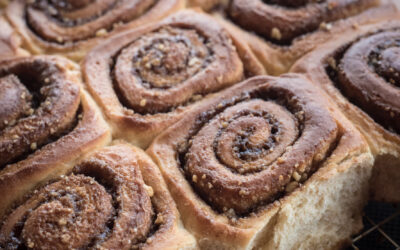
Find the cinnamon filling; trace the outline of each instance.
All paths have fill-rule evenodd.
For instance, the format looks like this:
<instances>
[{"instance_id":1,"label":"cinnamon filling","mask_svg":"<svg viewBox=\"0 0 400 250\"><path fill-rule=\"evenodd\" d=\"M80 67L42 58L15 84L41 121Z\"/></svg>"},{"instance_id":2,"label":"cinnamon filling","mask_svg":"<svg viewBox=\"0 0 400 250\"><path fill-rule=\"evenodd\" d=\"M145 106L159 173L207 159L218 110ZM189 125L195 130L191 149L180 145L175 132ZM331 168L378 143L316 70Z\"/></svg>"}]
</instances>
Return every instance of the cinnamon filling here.
<instances>
[{"instance_id":1,"label":"cinnamon filling","mask_svg":"<svg viewBox=\"0 0 400 250\"><path fill-rule=\"evenodd\" d=\"M10 100L2 106L0 114L2 121L0 137L0 166L3 167L7 164L13 163L25 158L31 153L37 150L41 147L69 132L76 126L78 119L79 107L80 99L79 86L66 80L63 70L53 62L42 59L27 59L4 62L0 67L0 96L6 96L5 100Z\"/></svg>"},{"instance_id":2,"label":"cinnamon filling","mask_svg":"<svg viewBox=\"0 0 400 250\"><path fill-rule=\"evenodd\" d=\"M316 3L320 3L325 1L327 0L263 0L264 3L274 5L283 6L281 7L296 8L303 7L308 4Z\"/></svg>"},{"instance_id":3,"label":"cinnamon filling","mask_svg":"<svg viewBox=\"0 0 400 250\"><path fill-rule=\"evenodd\" d=\"M400 72L400 66L398 56L400 52L400 34L398 30L388 30L362 37L345 48L337 51L328 60L326 70L331 79L348 99L367 113L378 123L388 130L396 133L400 133L400 80L399 76Z\"/></svg>"},{"instance_id":4,"label":"cinnamon filling","mask_svg":"<svg viewBox=\"0 0 400 250\"><path fill-rule=\"evenodd\" d=\"M224 33L217 37L209 32L195 27L180 27L180 25L166 25L133 41L121 49L113 58L113 64L111 68L111 76L114 89L121 103L128 108L142 115L171 112L180 107L184 107L200 99L205 95L218 91L239 81L244 77L243 67L229 37ZM230 58L233 60L232 66L226 66L222 63ZM233 73L228 75L228 71ZM205 78L209 80L200 80Z\"/></svg>"},{"instance_id":5,"label":"cinnamon filling","mask_svg":"<svg viewBox=\"0 0 400 250\"><path fill-rule=\"evenodd\" d=\"M152 207L152 202L139 170L137 166L112 166L116 163L108 161L107 156L100 153L75 167L71 174L56 181L48 184L32 193L6 217L0 229L0 233L5 237L0 239L0 246L9 249L20 249L26 247L33 249L52 248L63 249L70 248L79 249L102 248L107 249L118 248L137 247L146 242L147 238L156 231L160 223L155 223L157 219Z\"/></svg>"},{"instance_id":6,"label":"cinnamon filling","mask_svg":"<svg viewBox=\"0 0 400 250\"><path fill-rule=\"evenodd\" d=\"M221 213L226 213L229 217L246 216L256 211L261 207L277 199L286 193L291 192L307 179L333 151L340 137L336 123L328 114L324 115L315 107L286 89L276 86L245 94L224 102L216 108L200 115L193 129L187 137L187 142L178 146L178 160L186 177L198 194L214 209Z\"/></svg>"},{"instance_id":7,"label":"cinnamon filling","mask_svg":"<svg viewBox=\"0 0 400 250\"><path fill-rule=\"evenodd\" d=\"M274 44L285 46L291 45L294 40L308 33L314 32L320 28L322 24L332 22L359 14L359 13L380 3L376 0L314 0L301 0L299 1L293 0L233 0L227 12L231 19L240 26L247 30L255 32Z\"/></svg>"},{"instance_id":8,"label":"cinnamon filling","mask_svg":"<svg viewBox=\"0 0 400 250\"><path fill-rule=\"evenodd\" d=\"M133 1L127 0L87 0L83 1L67 0L37 0L32 3L25 4L25 16L27 24L34 33L44 41L61 44L77 42L79 41L96 37L99 31L107 32L113 29L115 25L120 25L131 21L139 17L144 14L156 4L156 0Z\"/></svg>"},{"instance_id":9,"label":"cinnamon filling","mask_svg":"<svg viewBox=\"0 0 400 250\"><path fill-rule=\"evenodd\" d=\"M121 101L129 107L142 114L164 112L169 112L178 106L188 104L191 100L185 97L181 102L177 101L175 96L172 100L166 91L177 92L180 85L187 81L206 68L212 61L214 52L206 38L194 30L170 27L168 26L144 36L133 42L122 50L115 58L115 65L113 74L114 82L114 86L119 94ZM142 100L147 100L144 104Z\"/></svg>"}]
</instances>

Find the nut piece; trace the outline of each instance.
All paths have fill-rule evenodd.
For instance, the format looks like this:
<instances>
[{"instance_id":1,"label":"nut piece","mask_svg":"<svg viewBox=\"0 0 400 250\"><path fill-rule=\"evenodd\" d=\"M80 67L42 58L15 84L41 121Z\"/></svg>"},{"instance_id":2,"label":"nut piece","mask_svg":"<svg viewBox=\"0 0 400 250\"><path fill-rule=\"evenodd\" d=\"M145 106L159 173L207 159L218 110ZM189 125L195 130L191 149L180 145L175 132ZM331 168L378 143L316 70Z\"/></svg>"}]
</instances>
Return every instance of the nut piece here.
<instances>
[{"instance_id":1,"label":"nut piece","mask_svg":"<svg viewBox=\"0 0 400 250\"><path fill-rule=\"evenodd\" d=\"M277 40L281 40L282 36L282 35L279 29L275 27L271 30L271 37Z\"/></svg>"}]
</instances>

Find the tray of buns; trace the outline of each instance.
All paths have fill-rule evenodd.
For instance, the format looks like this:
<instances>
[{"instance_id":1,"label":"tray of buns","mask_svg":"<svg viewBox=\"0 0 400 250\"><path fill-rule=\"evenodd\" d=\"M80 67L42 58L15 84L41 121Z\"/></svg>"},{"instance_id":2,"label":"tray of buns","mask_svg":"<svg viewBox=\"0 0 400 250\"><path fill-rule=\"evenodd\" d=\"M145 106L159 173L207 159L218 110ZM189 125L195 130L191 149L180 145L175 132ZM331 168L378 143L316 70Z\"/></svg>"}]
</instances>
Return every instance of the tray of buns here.
<instances>
[{"instance_id":1,"label":"tray of buns","mask_svg":"<svg viewBox=\"0 0 400 250\"><path fill-rule=\"evenodd\" d=\"M253 250L292 249L377 249L400 250L400 1L396 0L0 0L0 250L25 249L55 250L72 249L183 249Z\"/></svg>"}]
</instances>

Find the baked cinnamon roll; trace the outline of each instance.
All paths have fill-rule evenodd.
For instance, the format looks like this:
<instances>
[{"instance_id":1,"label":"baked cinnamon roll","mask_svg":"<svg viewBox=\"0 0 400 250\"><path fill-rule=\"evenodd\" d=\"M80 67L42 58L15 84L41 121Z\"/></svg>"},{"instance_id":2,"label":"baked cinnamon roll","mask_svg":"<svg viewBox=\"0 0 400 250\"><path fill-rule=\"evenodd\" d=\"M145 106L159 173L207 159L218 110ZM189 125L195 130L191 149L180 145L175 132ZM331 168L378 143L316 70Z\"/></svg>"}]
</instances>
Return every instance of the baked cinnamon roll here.
<instances>
[{"instance_id":1,"label":"baked cinnamon roll","mask_svg":"<svg viewBox=\"0 0 400 250\"><path fill-rule=\"evenodd\" d=\"M299 58L320 44L331 39L333 34L340 33L345 27L367 23L372 23L382 19L389 19L397 12L394 4L373 8L380 5L380 0L324 0L320 1L310 0L293 1L289 0L233 0L221 7L222 11L217 10L214 15L234 32L236 32L247 41L256 55L263 64L269 74L278 75L288 71L293 63Z\"/></svg>"},{"instance_id":2,"label":"baked cinnamon roll","mask_svg":"<svg viewBox=\"0 0 400 250\"><path fill-rule=\"evenodd\" d=\"M61 54L75 60L80 60L86 53L91 48L107 37L120 31L130 29L156 21L165 17L175 11L183 7L184 4L182 0L85 0L81 1L71 0L61 0L57 1L49 0L36 0L32 1L16 0L11 2L7 8L6 13L9 20L24 40L24 44L28 50L35 54Z\"/></svg>"},{"instance_id":3,"label":"baked cinnamon roll","mask_svg":"<svg viewBox=\"0 0 400 250\"><path fill-rule=\"evenodd\" d=\"M195 240L182 226L175 204L168 191L156 166L145 153L123 143L101 149L78 163L69 170L65 169L52 178L36 187L32 187L26 195L13 205L8 204L8 211L1 210L2 220L0 227L0 245L2 249L19 249L23 248L36 249L188 249L195 248L196 244ZM12 193L17 186L10 183L0 182L2 189Z\"/></svg>"},{"instance_id":4,"label":"baked cinnamon roll","mask_svg":"<svg viewBox=\"0 0 400 250\"><path fill-rule=\"evenodd\" d=\"M21 48L21 39L8 23L3 15L3 11L0 11L0 60L6 60L4 59L20 56L25 56L29 55L29 53Z\"/></svg>"},{"instance_id":5,"label":"baked cinnamon roll","mask_svg":"<svg viewBox=\"0 0 400 250\"><path fill-rule=\"evenodd\" d=\"M201 248L242 249L327 249L336 248L361 227L360 212L367 197L368 183L372 169L372 158L367 145L360 134L329 101L327 97L301 76L292 74L279 77L255 77L224 91L220 95L204 101L182 119L156 138L147 151L158 165L177 204L185 225L196 236Z\"/></svg>"},{"instance_id":6,"label":"baked cinnamon roll","mask_svg":"<svg viewBox=\"0 0 400 250\"><path fill-rule=\"evenodd\" d=\"M109 129L93 101L81 88L80 73L76 65L66 59L43 56L5 60L0 62L0 184L2 192L0 206L0 211L8 204L19 199L24 192L30 189L38 183L67 168L83 155L107 143L110 139ZM19 188L10 192L4 191L10 181Z\"/></svg>"},{"instance_id":7,"label":"baked cinnamon roll","mask_svg":"<svg viewBox=\"0 0 400 250\"><path fill-rule=\"evenodd\" d=\"M303 72L318 85L325 89L343 111L365 136L375 157L375 166L372 184L372 195L374 199L395 202L400 202L400 151L400 69L399 65L400 45L400 21L389 21L363 27L359 27L347 30L331 39L335 41L322 46L296 63L292 70L296 72Z\"/></svg>"},{"instance_id":8,"label":"baked cinnamon roll","mask_svg":"<svg viewBox=\"0 0 400 250\"><path fill-rule=\"evenodd\" d=\"M200 100L209 95L234 84L249 76L264 73L263 68L248 48L219 25L213 18L198 12L187 10L178 13L159 23L135 30L129 31L111 38L97 47L89 53L82 64L84 79L89 91L105 113L106 118L112 126L115 137L125 139L145 149L156 135L178 120Z\"/></svg>"}]
</instances>

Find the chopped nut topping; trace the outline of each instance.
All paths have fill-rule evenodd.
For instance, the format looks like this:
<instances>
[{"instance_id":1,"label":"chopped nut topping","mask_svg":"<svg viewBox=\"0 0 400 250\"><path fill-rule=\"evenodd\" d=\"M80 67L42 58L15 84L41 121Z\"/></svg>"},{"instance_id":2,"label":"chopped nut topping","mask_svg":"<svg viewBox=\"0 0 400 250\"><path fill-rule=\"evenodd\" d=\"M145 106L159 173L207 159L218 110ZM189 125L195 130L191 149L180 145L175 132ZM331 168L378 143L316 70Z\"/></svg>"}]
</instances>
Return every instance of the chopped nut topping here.
<instances>
[{"instance_id":1,"label":"chopped nut topping","mask_svg":"<svg viewBox=\"0 0 400 250\"><path fill-rule=\"evenodd\" d=\"M232 208L231 208L227 211L227 215L230 217L235 217L236 215L235 210Z\"/></svg>"},{"instance_id":2,"label":"chopped nut topping","mask_svg":"<svg viewBox=\"0 0 400 250\"><path fill-rule=\"evenodd\" d=\"M37 143L31 143L30 147L32 150L36 150L37 148Z\"/></svg>"},{"instance_id":3,"label":"chopped nut topping","mask_svg":"<svg viewBox=\"0 0 400 250\"><path fill-rule=\"evenodd\" d=\"M295 171L293 174L293 178L297 181L300 181L301 177L301 175L299 173Z\"/></svg>"},{"instance_id":4,"label":"chopped nut topping","mask_svg":"<svg viewBox=\"0 0 400 250\"><path fill-rule=\"evenodd\" d=\"M336 70L337 68L337 64L336 60L332 57L329 57L327 60L328 65L331 67Z\"/></svg>"},{"instance_id":5,"label":"chopped nut topping","mask_svg":"<svg viewBox=\"0 0 400 250\"><path fill-rule=\"evenodd\" d=\"M35 244L29 239L28 238L27 243L28 248L34 248Z\"/></svg>"},{"instance_id":6,"label":"chopped nut topping","mask_svg":"<svg viewBox=\"0 0 400 250\"><path fill-rule=\"evenodd\" d=\"M69 239L70 241L71 236L67 234L63 234L61 237L61 241L64 243L68 243Z\"/></svg>"},{"instance_id":7,"label":"chopped nut topping","mask_svg":"<svg viewBox=\"0 0 400 250\"><path fill-rule=\"evenodd\" d=\"M164 219L161 213L160 212L157 216L156 221L155 219L155 224L162 224L164 221Z\"/></svg>"},{"instance_id":8,"label":"chopped nut topping","mask_svg":"<svg viewBox=\"0 0 400 250\"><path fill-rule=\"evenodd\" d=\"M295 181L291 182L287 185L285 190L287 193L291 193L292 192L298 187L299 183Z\"/></svg>"},{"instance_id":9,"label":"chopped nut topping","mask_svg":"<svg viewBox=\"0 0 400 250\"><path fill-rule=\"evenodd\" d=\"M102 28L103 29L99 29L96 33L96 36L99 37L107 35L107 33L108 33L106 29Z\"/></svg>"},{"instance_id":10,"label":"chopped nut topping","mask_svg":"<svg viewBox=\"0 0 400 250\"><path fill-rule=\"evenodd\" d=\"M280 164L284 163L285 161L282 157L278 157L280 158L277 158L277 163Z\"/></svg>"},{"instance_id":11,"label":"chopped nut topping","mask_svg":"<svg viewBox=\"0 0 400 250\"><path fill-rule=\"evenodd\" d=\"M332 29L332 24L323 22L321 23L320 24L320 29L328 31Z\"/></svg>"},{"instance_id":12,"label":"chopped nut topping","mask_svg":"<svg viewBox=\"0 0 400 250\"><path fill-rule=\"evenodd\" d=\"M62 226L66 225L67 224L67 220L65 218L61 218L58 222L59 225Z\"/></svg>"},{"instance_id":13,"label":"chopped nut topping","mask_svg":"<svg viewBox=\"0 0 400 250\"><path fill-rule=\"evenodd\" d=\"M158 44L157 47L159 50L163 51L165 48L164 44Z\"/></svg>"},{"instance_id":14,"label":"chopped nut topping","mask_svg":"<svg viewBox=\"0 0 400 250\"><path fill-rule=\"evenodd\" d=\"M282 35L279 29L275 27L271 30L271 37L277 40L280 40L282 37Z\"/></svg>"},{"instance_id":15,"label":"chopped nut topping","mask_svg":"<svg viewBox=\"0 0 400 250\"><path fill-rule=\"evenodd\" d=\"M192 181L195 183L197 183L197 179L198 181L197 175L193 175L192 177Z\"/></svg>"},{"instance_id":16,"label":"chopped nut topping","mask_svg":"<svg viewBox=\"0 0 400 250\"><path fill-rule=\"evenodd\" d=\"M200 63L200 62L199 58L195 57L193 59L192 57L189 61L188 65L191 66L195 65L199 63Z\"/></svg>"},{"instance_id":17,"label":"chopped nut topping","mask_svg":"<svg viewBox=\"0 0 400 250\"><path fill-rule=\"evenodd\" d=\"M154 191L152 187L150 186L144 185L144 187L149 196L152 197L154 195Z\"/></svg>"},{"instance_id":18,"label":"chopped nut topping","mask_svg":"<svg viewBox=\"0 0 400 250\"><path fill-rule=\"evenodd\" d=\"M142 99L140 102L140 106L143 107L145 106L147 101L145 100L147 99Z\"/></svg>"},{"instance_id":19,"label":"chopped nut topping","mask_svg":"<svg viewBox=\"0 0 400 250\"><path fill-rule=\"evenodd\" d=\"M200 101L198 100L202 99L203 96L198 94L197 95L193 95L192 98L193 101Z\"/></svg>"}]
</instances>

